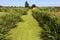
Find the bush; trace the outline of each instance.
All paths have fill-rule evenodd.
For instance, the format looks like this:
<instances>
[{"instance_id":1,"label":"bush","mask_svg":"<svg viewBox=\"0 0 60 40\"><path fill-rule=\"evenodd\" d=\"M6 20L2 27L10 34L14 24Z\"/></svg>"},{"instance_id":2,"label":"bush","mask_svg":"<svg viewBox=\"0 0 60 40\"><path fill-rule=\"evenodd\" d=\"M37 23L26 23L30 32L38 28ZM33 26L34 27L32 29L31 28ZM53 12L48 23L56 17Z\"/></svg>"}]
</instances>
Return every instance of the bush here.
<instances>
[{"instance_id":1,"label":"bush","mask_svg":"<svg viewBox=\"0 0 60 40\"><path fill-rule=\"evenodd\" d=\"M1 7L0 10L0 12L8 12L9 9L7 8Z\"/></svg>"},{"instance_id":2,"label":"bush","mask_svg":"<svg viewBox=\"0 0 60 40\"><path fill-rule=\"evenodd\" d=\"M41 10L39 11L50 12L56 12L56 9L53 7L43 7L39 8Z\"/></svg>"},{"instance_id":3,"label":"bush","mask_svg":"<svg viewBox=\"0 0 60 40\"><path fill-rule=\"evenodd\" d=\"M22 14L20 15L27 15L27 13L29 10L29 8L25 8L21 10L21 12Z\"/></svg>"},{"instance_id":4,"label":"bush","mask_svg":"<svg viewBox=\"0 0 60 40\"><path fill-rule=\"evenodd\" d=\"M59 20L60 22L59 18L56 18L55 16L45 12L35 11L33 11L33 14L32 14L34 18L38 21L39 24L43 29L41 37L44 39L42 40L60 40L60 33L59 35L60 31L58 30L60 30L59 26L60 28L60 25L57 21Z\"/></svg>"},{"instance_id":5,"label":"bush","mask_svg":"<svg viewBox=\"0 0 60 40\"><path fill-rule=\"evenodd\" d=\"M11 30L9 29L15 28L17 23L22 21L22 20L19 14L15 13L10 13L12 14L8 14L1 16L0 17L0 34L3 34L0 36L0 40L4 40L5 40L4 35L5 35ZM1 38L2 38L3 39L1 39Z\"/></svg>"},{"instance_id":6,"label":"bush","mask_svg":"<svg viewBox=\"0 0 60 40\"><path fill-rule=\"evenodd\" d=\"M36 6L34 3L31 8L37 7Z\"/></svg>"}]
</instances>

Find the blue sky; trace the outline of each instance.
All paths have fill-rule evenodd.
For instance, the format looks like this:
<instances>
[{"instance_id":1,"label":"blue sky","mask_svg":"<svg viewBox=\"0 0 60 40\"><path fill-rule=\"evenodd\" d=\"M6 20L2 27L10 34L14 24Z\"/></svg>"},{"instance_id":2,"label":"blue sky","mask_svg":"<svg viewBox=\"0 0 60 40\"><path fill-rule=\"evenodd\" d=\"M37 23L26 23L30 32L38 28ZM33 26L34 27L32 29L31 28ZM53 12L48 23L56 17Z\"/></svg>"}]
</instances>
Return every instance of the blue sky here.
<instances>
[{"instance_id":1,"label":"blue sky","mask_svg":"<svg viewBox=\"0 0 60 40\"><path fill-rule=\"evenodd\" d=\"M30 6L33 4L36 4L38 6L60 6L60 0L0 0L0 5L7 6L24 6L25 2L25 1L29 1L27 2L31 5Z\"/></svg>"}]
</instances>

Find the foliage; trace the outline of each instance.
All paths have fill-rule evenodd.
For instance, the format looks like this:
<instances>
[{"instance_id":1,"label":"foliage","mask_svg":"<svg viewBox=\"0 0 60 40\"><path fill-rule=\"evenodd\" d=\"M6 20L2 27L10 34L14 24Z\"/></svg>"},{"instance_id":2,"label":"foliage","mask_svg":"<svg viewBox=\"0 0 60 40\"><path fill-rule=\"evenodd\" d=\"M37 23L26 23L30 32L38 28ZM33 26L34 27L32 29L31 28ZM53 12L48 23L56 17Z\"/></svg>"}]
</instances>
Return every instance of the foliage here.
<instances>
[{"instance_id":1,"label":"foliage","mask_svg":"<svg viewBox=\"0 0 60 40\"><path fill-rule=\"evenodd\" d=\"M26 8L22 10L22 15L27 15L27 11L30 9Z\"/></svg>"},{"instance_id":2,"label":"foliage","mask_svg":"<svg viewBox=\"0 0 60 40\"><path fill-rule=\"evenodd\" d=\"M45 12L35 11L33 11L33 14L32 14L34 18L38 21L39 25L43 28L42 35L41 35L43 39L44 40L60 40L60 33L59 35L60 31L58 30L60 30L59 26L60 28L60 24L56 21L59 21L59 18L56 18L55 16Z\"/></svg>"},{"instance_id":3,"label":"foliage","mask_svg":"<svg viewBox=\"0 0 60 40\"><path fill-rule=\"evenodd\" d=\"M0 5L0 7L4 7L2 6Z\"/></svg>"},{"instance_id":4,"label":"foliage","mask_svg":"<svg viewBox=\"0 0 60 40\"><path fill-rule=\"evenodd\" d=\"M7 8L1 7L0 10L0 12L8 12L10 10Z\"/></svg>"},{"instance_id":5,"label":"foliage","mask_svg":"<svg viewBox=\"0 0 60 40\"><path fill-rule=\"evenodd\" d=\"M50 12L56 12L56 9L53 7L43 7L39 8L41 10L39 11Z\"/></svg>"},{"instance_id":6,"label":"foliage","mask_svg":"<svg viewBox=\"0 0 60 40\"><path fill-rule=\"evenodd\" d=\"M5 37L7 36L3 36L7 34L8 34L8 33L11 29L16 27L18 25L15 25L19 22L23 21L21 18L21 13L20 15L21 12L17 10L15 11L12 12L12 13L1 16L0 17L0 40L7 40ZM15 9L14 8L14 10L15 10Z\"/></svg>"},{"instance_id":7,"label":"foliage","mask_svg":"<svg viewBox=\"0 0 60 40\"><path fill-rule=\"evenodd\" d=\"M26 0L25 5L26 8L29 7L29 4Z\"/></svg>"},{"instance_id":8,"label":"foliage","mask_svg":"<svg viewBox=\"0 0 60 40\"><path fill-rule=\"evenodd\" d=\"M22 15L26 15L28 10L29 9L23 9L23 10L19 8L0 8L1 10L1 12L7 12L8 14L0 16L0 40L11 40L8 38L6 38L8 33L11 29L16 27L18 25L15 25L19 22L22 22L23 20L21 18Z\"/></svg>"},{"instance_id":9,"label":"foliage","mask_svg":"<svg viewBox=\"0 0 60 40\"><path fill-rule=\"evenodd\" d=\"M36 7L35 3L34 5L33 3L32 8Z\"/></svg>"}]
</instances>

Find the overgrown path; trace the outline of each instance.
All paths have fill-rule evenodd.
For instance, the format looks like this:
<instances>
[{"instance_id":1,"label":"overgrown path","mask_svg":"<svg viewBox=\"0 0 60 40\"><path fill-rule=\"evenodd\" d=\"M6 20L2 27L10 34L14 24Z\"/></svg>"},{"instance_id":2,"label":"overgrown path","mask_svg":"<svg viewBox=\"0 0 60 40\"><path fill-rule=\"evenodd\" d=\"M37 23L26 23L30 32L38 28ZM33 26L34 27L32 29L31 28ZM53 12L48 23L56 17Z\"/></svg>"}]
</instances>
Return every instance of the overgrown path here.
<instances>
[{"instance_id":1,"label":"overgrown path","mask_svg":"<svg viewBox=\"0 0 60 40\"><path fill-rule=\"evenodd\" d=\"M23 22L18 23L18 26L10 31L12 39L13 40L41 40L39 35L42 30L39 26L37 22L33 17L32 15L32 11L30 9L27 13L29 14L22 16L22 19L25 21Z\"/></svg>"}]
</instances>

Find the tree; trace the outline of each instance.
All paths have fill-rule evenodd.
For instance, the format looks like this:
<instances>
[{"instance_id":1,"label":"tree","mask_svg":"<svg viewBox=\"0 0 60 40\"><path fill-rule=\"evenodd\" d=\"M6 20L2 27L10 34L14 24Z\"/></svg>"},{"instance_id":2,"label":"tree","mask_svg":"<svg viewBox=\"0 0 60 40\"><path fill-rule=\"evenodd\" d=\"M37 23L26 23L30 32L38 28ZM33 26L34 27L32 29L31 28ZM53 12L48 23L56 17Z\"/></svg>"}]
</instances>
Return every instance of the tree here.
<instances>
[{"instance_id":1,"label":"tree","mask_svg":"<svg viewBox=\"0 0 60 40\"><path fill-rule=\"evenodd\" d=\"M29 7L29 4L26 0L25 5L26 8Z\"/></svg>"},{"instance_id":2,"label":"tree","mask_svg":"<svg viewBox=\"0 0 60 40\"><path fill-rule=\"evenodd\" d=\"M33 3L32 8L37 6L34 4Z\"/></svg>"},{"instance_id":3,"label":"tree","mask_svg":"<svg viewBox=\"0 0 60 40\"><path fill-rule=\"evenodd\" d=\"M2 6L0 5L0 7L4 7Z\"/></svg>"}]
</instances>

